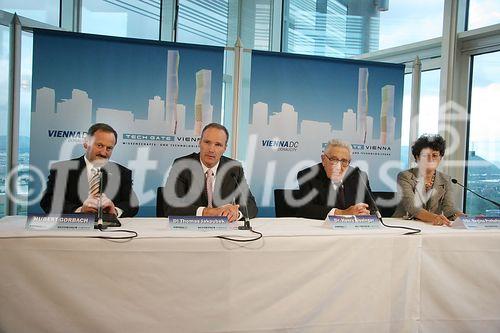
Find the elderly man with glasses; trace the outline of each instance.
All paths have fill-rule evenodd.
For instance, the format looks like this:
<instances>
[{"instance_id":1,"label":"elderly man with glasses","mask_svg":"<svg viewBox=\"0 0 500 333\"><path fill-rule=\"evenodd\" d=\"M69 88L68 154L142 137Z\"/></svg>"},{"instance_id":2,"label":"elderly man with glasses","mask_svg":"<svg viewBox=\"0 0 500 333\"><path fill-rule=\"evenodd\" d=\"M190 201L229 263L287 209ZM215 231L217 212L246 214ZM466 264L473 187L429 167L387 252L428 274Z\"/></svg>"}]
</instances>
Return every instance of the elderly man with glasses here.
<instances>
[{"instance_id":1,"label":"elderly man with glasses","mask_svg":"<svg viewBox=\"0 0 500 333\"><path fill-rule=\"evenodd\" d=\"M301 217L316 219L325 219L329 215L367 215L374 211L375 207L370 207L367 203L371 202L369 195L370 188L366 173L350 166L351 158L351 148L348 143L334 139L329 142L321 157L322 162L298 172L297 178L298 180L302 205L297 210L297 215Z\"/></svg>"}]
</instances>

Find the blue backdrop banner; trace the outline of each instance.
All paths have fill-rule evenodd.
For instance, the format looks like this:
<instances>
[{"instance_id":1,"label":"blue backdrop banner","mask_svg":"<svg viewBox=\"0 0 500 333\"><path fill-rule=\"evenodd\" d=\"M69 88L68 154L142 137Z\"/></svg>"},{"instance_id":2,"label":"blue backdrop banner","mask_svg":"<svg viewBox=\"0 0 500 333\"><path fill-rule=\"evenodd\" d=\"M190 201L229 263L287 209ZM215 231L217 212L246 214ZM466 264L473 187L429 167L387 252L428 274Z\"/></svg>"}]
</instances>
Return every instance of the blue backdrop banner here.
<instances>
[{"instance_id":1,"label":"blue backdrop banner","mask_svg":"<svg viewBox=\"0 0 500 333\"><path fill-rule=\"evenodd\" d=\"M30 153L30 164L46 178L51 162L79 157L84 153L82 145L87 130L92 123L103 122L110 124L118 133L118 141L111 159L132 169L134 173L134 189L138 195L141 206L139 215L153 216L156 203L156 188L164 184L171 164L175 158L197 151L200 132L203 126L211 122L220 122L221 116L224 49L217 47L205 47L171 43L146 41L42 30L34 30L33 46L32 103ZM30 183L30 193L36 196L42 192L44 184L43 180ZM37 200L33 200L28 210L34 214L41 211Z\"/></svg>"},{"instance_id":2,"label":"blue backdrop banner","mask_svg":"<svg viewBox=\"0 0 500 333\"><path fill-rule=\"evenodd\" d=\"M251 179L252 188L260 209L259 215L273 215L273 188L297 188L296 176L298 171L321 161L320 156L328 141L334 138L346 141L352 146L352 165L359 166L361 170L368 172L373 191L396 191L396 173L400 171L401 129L404 70L403 65L253 51L251 62L250 100L247 111L248 119L241 125L248 135L248 140L240 140L239 157L245 160Z\"/></svg>"}]
</instances>

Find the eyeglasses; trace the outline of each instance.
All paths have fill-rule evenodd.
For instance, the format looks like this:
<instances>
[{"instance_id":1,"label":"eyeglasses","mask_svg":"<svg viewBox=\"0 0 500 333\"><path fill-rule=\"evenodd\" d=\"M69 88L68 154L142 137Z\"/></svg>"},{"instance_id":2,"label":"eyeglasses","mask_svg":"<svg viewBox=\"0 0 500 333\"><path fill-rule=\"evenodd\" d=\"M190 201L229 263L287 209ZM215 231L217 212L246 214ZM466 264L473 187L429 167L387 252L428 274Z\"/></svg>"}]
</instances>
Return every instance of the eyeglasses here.
<instances>
[{"instance_id":1,"label":"eyeglasses","mask_svg":"<svg viewBox=\"0 0 500 333\"><path fill-rule=\"evenodd\" d=\"M431 159L435 160L441 158L441 157L440 153L436 152L435 153L429 154L420 154L420 158L423 159Z\"/></svg>"},{"instance_id":2,"label":"eyeglasses","mask_svg":"<svg viewBox=\"0 0 500 333\"><path fill-rule=\"evenodd\" d=\"M349 160L344 159L340 159L340 160L334 157L330 157L325 154L324 156L334 165L338 165L336 164L341 163L342 167L348 167L351 161Z\"/></svg>"}]
</instances>

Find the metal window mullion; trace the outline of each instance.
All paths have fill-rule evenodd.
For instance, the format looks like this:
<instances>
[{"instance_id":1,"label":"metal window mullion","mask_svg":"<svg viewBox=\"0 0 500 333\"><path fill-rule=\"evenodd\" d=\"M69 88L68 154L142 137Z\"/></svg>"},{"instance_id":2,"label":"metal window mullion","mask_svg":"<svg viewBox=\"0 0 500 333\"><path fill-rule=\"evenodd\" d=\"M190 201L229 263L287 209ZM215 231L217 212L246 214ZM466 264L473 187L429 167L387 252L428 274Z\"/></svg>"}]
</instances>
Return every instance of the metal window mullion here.
<instances>
[{"instance_id":1,"label":"metal window mullion","mask_svg":"<svg viewBox=\"0 0 500 333\"><path fill-rule=\"evenodd\" d=\"M73 7L73 27L72 31L77 32L81 32L82 30L82 15L83 7L82 9L83 4L83 0L74 0Z\"/></svg>"},{"instance_id":2,"label":"metal window mullion","mask_svg":"<svg viewBox=\"0 0 500 333\"><path fill-rule=\"evenodd\" d=\"M417 139L419 127L418 128L419 118L420 99L421 89L421 62L417 55L413 63L412 77L411 98L410 122L410 126L409 139L408 146L411 147L411 144ZM412 160L412 156L411 149L408 149L408 165L410 165Z\"/></svg>"},{"instance_id":3,"label":"metal window mullion","mask_svg":"<svg viewBox=\"0 0 500 333\"><path fill-rule=\"evenodd\" d=\"M5 215L16 215L16 206L12 198L16 196L17 192L17 172L10 172L17 167L18 163L20 106L21 56L21 49L22 27L18 16L14 15L11 22L10 29L9 76L8 107L8 129L7 136L9 144L7 147L7 173L12 175L6 183L6 194L9 193L12 195L6 195L5 202Z\"/></svg>"},{"instance_id":4,"label":"metal window mullion","mask_svg":"<svg viewBox=\"0 0 500 333\"><path fill-rule=\"evenodd\" d=\"M234 49L234 53L233 92L233 102L232 125L232 130L231 153L231 158L237 159L238 147L238 141L239 119L239 109L240 103L239 98L242 85L242 71L241 66L243 59L243 48L241 42L241 40L238 36Z\"/></svg>"},{"instance_id":5,"label":"metal window mullion","mask_svg":"<svg viewBox=\"0 0 500 333\"><path fill-rule=\"evenodd\" d=\"M179 4L179 0L174 0L174 5L173 3L174 8L173 17L171 41L175 42L177 41L178 27L179 10L180 6Z\"/></svg>"},{"instance_id":6,"label":"metal window mullion","mask_svg":"<svg viewBox=\"0 0 500 333\"><path fill-rule=\"evenodd\" d=\"M445 0L445 12L443 26L442 61L440 81L440 92L439 99L440 103L439 118L439 132L446 140L448 147L458 147L455 149L448 149L446 153L446 162L443 166L443 171L451 177L463 182L465 172L467 129L466 123L468 118L467 111L468 103L466 90L463 89L467 86L468 75L467 77L468 70L467 65L468 61L468 57L460 53L458 34L460 21L459 12L460 4L454 0ZM463 202L463 191L454 190L454 199L456 207L460 207Z\"/></svg>"},{"instance_id":7,"label":"metal window mullion","mask_svg":"<svg viewBox=\"0 0 500 333\"><path fill-rule=\"evenodd\" d=\"M76 32L80 32L82 27L82 12L83 0L60 0L60 27L65 30L70 31Z\"/></svg>"},{"instance_id":8,"label":"metal window mullion","mask_svg":"<svg viewBox=\"0 0 500 333\"><path fill-rule=\"evenodd\" d=\"M236 28L237 28L236 35L237 38L243 39L242 34L242 19L243 21L242 12L243 8L242 0L239 0L238 3L237 23ZM229 21L229 18L228 19ZM248 48L248 45L247 46Z\"/></svg>"},{"instance_id":9,"label":"metal window mullion","mask_svg":"<svg viewBox=\"0 0 500 333\"><path fill-rule=\"evenodd\" d=\"M464 115L463 120L455 124L457 130L464 141L463 143L462 150L457 153L461 154L456 157L464 160L463 167L454 177L460 182L467 185L467 179L468 157L470 133L471 96L472 88L472 66L473 60L472 55L466 53L462 53L457 57L456 68L457 73L453 88L455 93L454 98L458 104L463 106ZM462 211L465 211L466 203L466 195L465 190L461 191L455 190L456 201L462 205Z\"/></svg>"},{"instance_id":10,"label":"metal window mullion","mask_svg":"<svg viewBox=\"0 0 500 333\"><path fill-rule=\"evenodd\" d=\"M440 106L446 105L452 101L452 86L454 73L453 72L455 61L455 57L457 50L457 3L453 0L446 0L445 3L442 45L442 61L440 81L440 91L439 98ZM450 132L446 130L449 125L447 115L448 111L447 108L440 107L439 121L440 125L439 129L440 133Z\"/></svg>"}]
</instances>

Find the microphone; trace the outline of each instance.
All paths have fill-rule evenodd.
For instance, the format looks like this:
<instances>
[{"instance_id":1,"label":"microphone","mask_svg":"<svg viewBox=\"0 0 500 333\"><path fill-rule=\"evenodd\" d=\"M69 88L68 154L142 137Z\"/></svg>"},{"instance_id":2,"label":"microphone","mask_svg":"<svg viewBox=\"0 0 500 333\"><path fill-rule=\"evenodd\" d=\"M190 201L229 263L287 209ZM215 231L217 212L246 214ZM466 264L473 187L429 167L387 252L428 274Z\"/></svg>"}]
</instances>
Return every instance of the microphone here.
<instances>
[{"instance_id":1,"label":"microphone","mask_svg":"<svg viewBox=\"0 0 500 333\"><path fill-rule=\"evenodd\" d=\"M405 233L404 235L416 234L421 232L421 230L417 228L414 228L402 226L388 225L384 223L383 219L372 193L366 182L364 180L361 171L359 167L355 167L354 172L357 172L359 178L365 189L365 191L368 195L369 200L371 201L371 205L375 210L375 214L383 226L390 228L399 228L409 230L411 231Z\"/></svg>"},{"instance_id":2,"label":"microphone","mask_svg":"<svg viewBox=\"0 0 500 333\"><path fill-rule=\"evenodd\" d=\"M374 213L382 224L385 225L382 219L381 212L380 214L379 209L371 192L363 178L361 171L359 167L355 167L353 171L354 172L358 175L358 177L362 183L366 193L368 194L368 197L370 201L369 205L375 209Z\"/></svg>"},{"instance_id":3,"label":"microphone","mask_svg":"<svg viewBox=\"0 0 500 333\"><path fill-rule=\"evenodd\" d=\"M250 219L249 217L247 203L246 203L243 205L244 209L243 218L244 216L244 225L242 226L238 226L238 229L241 230L252 230L250 223ZM231 173L231 176L236 185L237 189L239 187L239 183L234 173Z\"/></svg>"},{"instance_id":4,"label":"microphone","mask_svg":"<svg viewBox=\"0 0 500 333\"><path fill-rule=\"evenodd\" d=\"M459 182L454 177L453 179L452 177L451 182L458 185L468 191L481 198L482 199L487 201L497 206L498 207L500 207L500 205L499 203L485 197L470 189Z\"/></svg>"},{"instance_id":5,"label":"microphone","mask_svg":"<svg viewBox=\"0 0 500 333\"><path fill-rule=\"evenodd\" d=\"M99 197L98 204L97 223L97 229L102 230L106 229L108 227L107 226L103 224L102 202L102 196L103 180L101 167L98 167L97 170L99 177Z\"/></svg>"}]
</instances>

